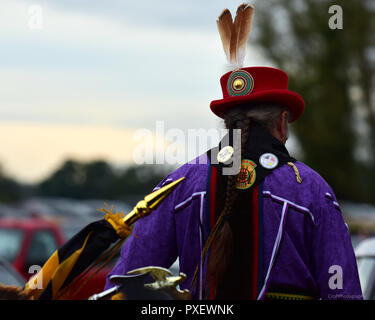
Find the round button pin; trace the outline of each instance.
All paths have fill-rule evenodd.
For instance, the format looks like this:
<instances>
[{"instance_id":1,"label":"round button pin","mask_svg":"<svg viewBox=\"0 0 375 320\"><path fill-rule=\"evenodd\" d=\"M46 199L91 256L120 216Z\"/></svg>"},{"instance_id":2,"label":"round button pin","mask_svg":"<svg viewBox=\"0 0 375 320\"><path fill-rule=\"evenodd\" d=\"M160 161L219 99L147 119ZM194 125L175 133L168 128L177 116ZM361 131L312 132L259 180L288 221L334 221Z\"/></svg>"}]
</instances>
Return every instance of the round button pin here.
<instances>
[{"instance_id":1,"label":"round button pin","mask_svg":"<svg viewBox=\"0 0 375 320\"><path fill-rule=\"evenodd\" d=\"M234 150L232 146L227 146L223 148L222 148L217 155L217 159L219 163L225 163L231 159L234 153Z\"/></svg>"},{"instance_id":2,"label":"round button pin","mask_svg":"<svg viewBox=\"0 0 375 320\"><path fill-rule=\"evenodd\" d=\"M259 159L259 162L262 167L268 169L273 169L278 166L279 161L276 155L275 155L271 153L266 153L262 155L261 155Z\"/></svg>"}]
</instances>

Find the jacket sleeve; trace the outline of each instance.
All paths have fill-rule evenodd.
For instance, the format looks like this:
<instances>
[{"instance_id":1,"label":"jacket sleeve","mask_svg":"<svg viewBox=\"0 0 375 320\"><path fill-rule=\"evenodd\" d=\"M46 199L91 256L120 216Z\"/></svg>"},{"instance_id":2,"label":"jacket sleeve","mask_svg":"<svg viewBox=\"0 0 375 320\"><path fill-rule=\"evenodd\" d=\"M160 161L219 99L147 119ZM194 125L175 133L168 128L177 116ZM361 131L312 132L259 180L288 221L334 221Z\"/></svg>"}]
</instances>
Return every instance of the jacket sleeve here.
<instances>
[{"instance_id":1,"label":"jacket sleeve","mask_svg":"<svg viewBox=\"0 0 375 320\"><path fill-rule=\"evenodd\" d=\"M169 268L173 262L177 259L176 233L175 222L173 214L174 200L177 188L169 196L158 208L149 215L139 220L135 223L132 235L126 241L122 248L120 257L117 263L110 273L107 276L105 290L113 286L108 279L112 275L124 275L129 271L138 268L148 266L159 266ZM154 190L173 181L167 176Z\"/></svg>"},{"instance_id":2,"label":"jacket sleeve","mask_svg":"<svg viewBox=\"0 0 375 320\"><path fill-rule=\"evenodd\" d=\"M362 299L362 293L359 278L356 260L348 228L343 219L339 206L332 190L329 189L320 196L320 201L317 201L316 220L313 235L313 260L315 277L320 291L320 295L321 299L350 300Z\"/></svg>"}]
</instances>

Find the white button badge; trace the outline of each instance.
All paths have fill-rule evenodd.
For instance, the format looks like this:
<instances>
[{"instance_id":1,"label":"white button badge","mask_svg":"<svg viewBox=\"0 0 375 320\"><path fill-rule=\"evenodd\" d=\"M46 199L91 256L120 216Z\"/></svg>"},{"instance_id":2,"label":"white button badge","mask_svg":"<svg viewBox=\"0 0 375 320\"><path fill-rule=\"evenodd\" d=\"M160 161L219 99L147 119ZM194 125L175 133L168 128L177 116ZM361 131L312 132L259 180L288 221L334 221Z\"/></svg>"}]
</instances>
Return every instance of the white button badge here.
<instances>
[{"instance_id":1,"label":"white button badge","mask_svg":"<svg viewBox=\"0 0 375 320\"><path fill-rule=\"evenodd\" d=\"M234 153L234 151L233 147L229 146L225 146L227 147L222 148L217 155L217 159L219 163L225 163L231 159Z\"/></svg>"},{"instance_id":2,"label":"white button badge","mask_svg":"<svg viewBox=\"0 0 375 320\"><path fill-rule=\"evenodd\" d=\"M261 166L267 169L273 169L278 166L279 161L276 155L275 155L271 153L266 153L262 155L261 155L259 159L259 162Z\"/></svg>"}]
</instances>

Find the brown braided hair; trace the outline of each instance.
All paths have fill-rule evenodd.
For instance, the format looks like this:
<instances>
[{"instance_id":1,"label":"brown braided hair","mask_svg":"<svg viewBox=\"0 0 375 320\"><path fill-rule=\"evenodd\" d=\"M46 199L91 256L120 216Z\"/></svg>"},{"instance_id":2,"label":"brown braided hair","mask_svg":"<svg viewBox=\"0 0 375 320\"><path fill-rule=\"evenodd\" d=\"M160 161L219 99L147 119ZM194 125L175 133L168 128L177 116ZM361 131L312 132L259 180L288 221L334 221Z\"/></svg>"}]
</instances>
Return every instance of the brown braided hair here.
<instances>
[{"instance_id":1,"label":"brown braided hair","mask_svg":"<svg viewBox=\"0 0 375 320\"><path fill-rule=\"evenodd\" d=\"M215 237L215 248L210 255L208 261L208 268L207 270L210 277L210 285L215 296L218 287L222 280L232 258L234 248L233 231L226 218L230 215L237 198L238 193L236 187L237 175L229 175L227 181L225 200L224 206L217 222L218 226ZM233 157L241 157L244 153L247 140L249 136L250 128L250 119L243 111L235 110L232 112L228 113L224 119L226 127L230 130L235 129L241 129L241 154L236 153ZM241 163L241 158L240 161L233 160L233 163Z\"/></svg>"}]
</instances>

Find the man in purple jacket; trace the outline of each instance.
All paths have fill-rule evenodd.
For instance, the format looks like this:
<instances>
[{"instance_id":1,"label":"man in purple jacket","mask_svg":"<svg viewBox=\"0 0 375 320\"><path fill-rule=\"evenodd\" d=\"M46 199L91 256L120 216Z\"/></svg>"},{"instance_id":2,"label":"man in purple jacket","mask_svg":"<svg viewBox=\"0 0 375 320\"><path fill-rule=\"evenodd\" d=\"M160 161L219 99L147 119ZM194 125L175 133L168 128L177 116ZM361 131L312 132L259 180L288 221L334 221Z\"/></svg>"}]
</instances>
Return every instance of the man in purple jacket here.
<instances>
[{"instance_id":1,"label":"man in purple jacket","mask_svg":"<svg viewBox=\"0 0 375 320\"><path fill-rule=\"evenodd\" d=\"M348 229L343 220L339 205L331 188L318 173L290 156L285 146L288 135L288 123L297 120L304 112L304 103L301 97L288 89L288 79L286 73L277 69L262 67L250 67L227 73L221 79L223 99L211 102L211 110L224 120L229 131L218 147L179 168L166 177L156 188L161 187L182 177L186 178L160 207L149 216L136 223L133 234L123 246L120 259L109 275L123 275L133 269L148 266L170 267L178 257L181 272L187 274L187 280L179 287L190 289L194 299L362 299L357 267ZM234 129L241 129L240 148L236 147ZM226 174L224 170L236 167L236 160L241 160L236 173ZM113 285L107 280L106 289Z\"/></svg>"}]
</instances>

